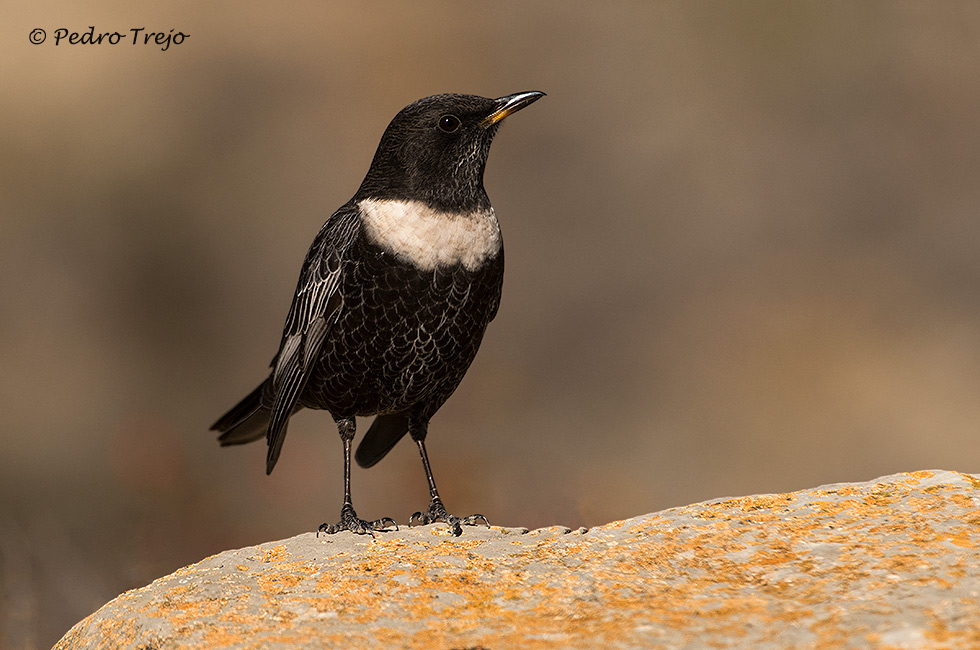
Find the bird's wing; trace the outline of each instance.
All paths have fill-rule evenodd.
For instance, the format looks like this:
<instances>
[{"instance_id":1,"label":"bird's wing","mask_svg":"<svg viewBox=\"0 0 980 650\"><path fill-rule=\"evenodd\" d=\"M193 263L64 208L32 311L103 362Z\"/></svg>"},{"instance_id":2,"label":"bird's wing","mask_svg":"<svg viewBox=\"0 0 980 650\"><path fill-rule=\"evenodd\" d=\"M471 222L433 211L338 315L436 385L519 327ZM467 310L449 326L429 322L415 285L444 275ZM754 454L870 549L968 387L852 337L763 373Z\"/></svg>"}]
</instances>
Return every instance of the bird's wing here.
<instances>
[{"instance_id":1,"label":"bird's wing","mask_svg":"<svg viewBox=\"0 0 980 650\"><path fill-rule=\"evenodd\" d=\"M346 257L359 229L356 205L348 204L331 216L318 233L305 259L296 290L286 321L279 351L272 364L273 370L271 380L274 399L267 437L268 446L267 473L271 472L278 458L285 435L287 421L295 409L297 400L309 378L320 347L344 306L340 286Z\"/></svg>"},{"instance_id":2,"label":"bird's wing","mask_svg":"<svg viewBox=\"0 0 980 650\"><path fill-rule=\"evenodd\" d=\"M499 283L497 287L496 297L492 305L490 310L488 323L496 317L500 304L501 292L503 281L504 259L504 250L501 248L497 257L492 263L499 265L498 280Z\"/></svg>"}]
</instances>

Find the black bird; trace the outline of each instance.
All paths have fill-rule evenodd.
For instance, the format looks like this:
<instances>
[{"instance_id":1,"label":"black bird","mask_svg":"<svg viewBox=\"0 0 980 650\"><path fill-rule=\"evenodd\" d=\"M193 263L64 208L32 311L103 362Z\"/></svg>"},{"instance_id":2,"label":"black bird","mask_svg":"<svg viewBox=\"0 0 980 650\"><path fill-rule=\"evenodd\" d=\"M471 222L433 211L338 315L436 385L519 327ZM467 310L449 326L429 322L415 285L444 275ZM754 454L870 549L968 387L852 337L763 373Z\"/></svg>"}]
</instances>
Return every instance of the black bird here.
<instances>
[{"instance_id":1,"label":"black bird","mask_svg":"<svg viewBox=\"0 0 980 650\"><path fill-rule=\"evenodd\" d=\"M498 310L503 276L503 251L500 229L482 182L489 150L501 120L545 95L534 90L492 99L472 95L444 94L420 99L401 110L386 128L366 176L353 198L329 217L315 238L303 264L270 377L213 425L223 446L268 439L267 474L273 470L281 450L289 417L304 407L329 411L338 426L344 449L344 499L339 524L322 524L317 530L332 534L341 530L372 534L397 524L390 518L367 521L359 519L352 505L350 485L351 447L355 432L355 416L378 415L354 454L359 465L369 467L380 461L407 432L417 443L432 499L426 511L413 514L409 522L447 522L455 536L461 534L461 524L489 523L481 514L460 518L448 513L438 493L424 446L429 420L455 390L475 356L487 326Z\"/></svg>"}]
</instances>

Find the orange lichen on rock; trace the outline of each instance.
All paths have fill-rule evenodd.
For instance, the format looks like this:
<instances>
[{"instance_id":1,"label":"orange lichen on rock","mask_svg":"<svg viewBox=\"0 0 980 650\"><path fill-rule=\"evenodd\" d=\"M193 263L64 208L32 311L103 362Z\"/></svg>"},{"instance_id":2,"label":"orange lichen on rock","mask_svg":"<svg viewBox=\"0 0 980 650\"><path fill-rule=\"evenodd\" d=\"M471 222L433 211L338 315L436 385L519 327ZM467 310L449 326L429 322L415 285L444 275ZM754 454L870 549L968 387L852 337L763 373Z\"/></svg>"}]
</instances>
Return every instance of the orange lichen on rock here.
<instances>
[{"instance_id":1,"label":"orange lichen on rock","mask_svg":"<svg viewBox=\"0 0 980 650\"><path fill-rule=\"evenodd\" d=\"M300 647L499 648L635 648L710 647L780 648L899 647L936 648L969 647L980 639L980 526L980 480L954 472L925 471L886 477L870 483L829 486L787 494L723 499L578 531L557 527L539 530L467 527L462 538L447 537L442 526L405 529L371 538L345 534L317 537L313 534L216 555L117 598L73 628L55 648L119 647L216 648Z\"/></svg>"}]
</instances>

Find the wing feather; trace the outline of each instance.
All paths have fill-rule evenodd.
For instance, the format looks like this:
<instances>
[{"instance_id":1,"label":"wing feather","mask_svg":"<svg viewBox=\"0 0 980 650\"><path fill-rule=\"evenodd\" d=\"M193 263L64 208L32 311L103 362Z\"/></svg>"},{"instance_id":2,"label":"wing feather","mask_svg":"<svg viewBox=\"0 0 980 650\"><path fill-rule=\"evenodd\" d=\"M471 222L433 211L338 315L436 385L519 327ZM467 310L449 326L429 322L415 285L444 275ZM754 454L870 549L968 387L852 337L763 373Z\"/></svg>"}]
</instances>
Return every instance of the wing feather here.
<instances>
[{"instance_id":1,"label":"wing feather","mask_svg":"<svg viewBox=\"0 0 980 650\"><path fill-rule=\"evenodd\" d=\"M302 269L294 298L287 316L279 352L273 361L272 384L273 404L267 437L268 447L267 472L271 472L278 459L285 436L288 419L297 408L297 401L308 381L321 346L342 311L343 297L340 290L345 261L359 232L360 222L355 204L349 203L330 217L321 229L310 248Z\"/></svg>"}]
</instances>

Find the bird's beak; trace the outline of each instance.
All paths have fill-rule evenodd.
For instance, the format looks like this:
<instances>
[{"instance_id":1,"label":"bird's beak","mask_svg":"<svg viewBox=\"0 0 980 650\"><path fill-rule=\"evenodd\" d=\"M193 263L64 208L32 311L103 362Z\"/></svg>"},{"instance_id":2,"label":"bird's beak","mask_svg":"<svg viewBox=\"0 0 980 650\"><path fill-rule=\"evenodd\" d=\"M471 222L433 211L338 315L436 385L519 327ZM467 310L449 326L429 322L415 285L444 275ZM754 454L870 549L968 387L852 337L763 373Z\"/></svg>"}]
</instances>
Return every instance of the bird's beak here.
<instances>
[{"instance_id":1,"label":"bird's beak","mask_svg":"<svg viewBox=\"0 0 980 650\"><path fill-rule=\"evenodd\" d=\"M528 91L505 96L501 97L496 100L497 104L495 109L478 124L485 128L490 126L499 122L513 113L518 111L544 96L545 93L537 91Z\"/></svg>"}]
</instances>

